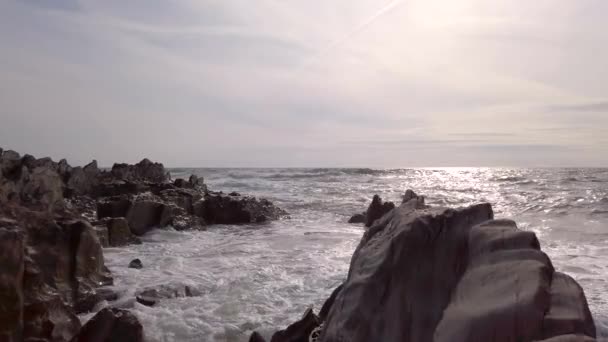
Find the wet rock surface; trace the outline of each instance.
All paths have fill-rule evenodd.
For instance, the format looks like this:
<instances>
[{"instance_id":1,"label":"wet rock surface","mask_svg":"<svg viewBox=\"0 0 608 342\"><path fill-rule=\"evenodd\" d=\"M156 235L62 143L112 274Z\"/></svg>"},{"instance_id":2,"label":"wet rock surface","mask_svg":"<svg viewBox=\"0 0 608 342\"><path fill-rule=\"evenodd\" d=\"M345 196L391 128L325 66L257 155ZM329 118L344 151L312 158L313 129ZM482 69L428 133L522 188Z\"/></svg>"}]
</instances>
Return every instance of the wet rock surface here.
<instances>
[{"instance_id":1,"label":"wet rock surface","mask_svg":"<svg viewBox=\"0 0 608 342\"><path fill-rule=\"evenodd\" d=\"M593 341L595 329L584 294L576 282L555 271L549 259L540 249L538 241L532 232L519 230L513 221L494 220L491 205L482 204L460 209L433 208L425 206L423 197L412 196L400 206L376 221L364 235L352 258L348 278L335 298L324 324L321 341L532 341L571 335L581 335Z\"/></svg>"},{"instance_id":2,"label":"wet rock surface","mask_svg":"<svg viewBox=\"0 0 608 342\"><path fill-rule=\"evenodd\" d=\"M77 336L72 339L71 342L144 342L143 327L135 316L127 310L112 308L104 308L93 317L90 321L85 324Z\"/></svg>"}]
</instances>

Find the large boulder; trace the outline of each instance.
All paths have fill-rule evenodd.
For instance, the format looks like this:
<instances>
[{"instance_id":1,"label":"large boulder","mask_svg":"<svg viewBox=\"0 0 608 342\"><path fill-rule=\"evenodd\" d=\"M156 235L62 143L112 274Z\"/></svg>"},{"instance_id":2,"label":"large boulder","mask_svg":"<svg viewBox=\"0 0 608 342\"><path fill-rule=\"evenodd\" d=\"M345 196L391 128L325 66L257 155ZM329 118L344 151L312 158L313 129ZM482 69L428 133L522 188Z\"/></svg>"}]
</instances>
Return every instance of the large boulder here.
<instances>
[{"instance_id":1,"label":"large boulder","mask_svg":"<svg viewBox=\"0 0 608 342\"><path fill-rule=\"evenodd\" d=\"M78 335L73 338L71 342L144 342L143 328L136 316L129 311L115 308L105 308L100 311L89 321L84 325Z\"/></svg>"},{"instance_id":2,"label":"large boulder","mask_svg":"<svg viewBox=\"0 0 608 342\"><path fill-rule=\"evenodd\" d=\"M142 243L132 232L128 222L124 217L119 217L117 218L110 218L105 221L108 234L108 245L114 247L118 247L127 245L132 244L137 244Z\"/></svg>"},{"instance_id":3,"label":"large boulder","mask_svg":"<svg viewBox=\"0 0 608 342\"><path fill-rule=\"evenodd\" d=\"M403 341L474 341L503 342L530 341L554 338L568 340L567 335L587 336L591 341L595 336L595 329L583 291L572 279L554 271L551 261L540 249L538 241L533 233L519 230L512 221L494 221L492 207L487 203L459 209L431 208L425 206L423 198L412 196L409 201L379 219L364 235L352 258L348 277L328 313L321 338L322 342Z\"/></svg>"},{"instance_id":4,"label":"large boulder","mask_svg":"<svg viewBox=\"0 0 608 342\"><path fill-rule=\"evenodd\" d=\"M169 178L162 163L154 163L147 159L144 159L135 165L132 165L123 163L121 164L114 164L111 170L111 174L116 178L136 182L142 182L163 183L168 181Z\"/></svg>"},{"instance_id":5,"label":"large boulder","mask_svg":"<svg viewBox=\"0 0 608 342\"><path fill-rule=\"evenodd\" d=\"M154 286L143 289L136 294L136 300L141 304L148 306L153 306L161 300L165 299L169 299L189 297L193 297L201 295L200 291L188 285L182 284L164 284L162 285Z\"/></svg>"},{"instance_id":6,"label":"large boulder","mask_svg":"<svg viewBox=\"0 0 608 342\"><path fill-rule=\"evenodd\" d=\"M240 196L229 196L217 194L206 194L203 200L201 200L194 204L194 214L204 219L207 224L234 224L259 223L277 219L286 214L286 212L277 207L271 202L265 199L258 200L254 197Z\"/></svg>"},{"instance_id":7,"label":"large boulder","mask_svg":"<svg viewBox=\"0 0 608 342\"><path fill-rule=\"evenodd\" d=\"M13 151L4 151L0 156L0 203L4 203L11 202L31 206L48 212L64 207L63 194L64 183L57 170L57 165L47 158L41 160L37 160L31 156L20 157L19 154Z\"/></svg>"},{"instance_id":8,"label":"large boulder","mask_svg":"<svg viewBox=\"0 0 608 342\"><path fill-rule=\"evenodd\" d=\"M69 175L69 178L67 182L67 186L71 194L80 195L88 195L93 193L93 191L99 183L100 171L97 164L97 161L93 160L92 162L83 167L73 167Z\"/></svg>"},{"instance_id":9,"label":"large boulder","mask_svg":"<svg viewBox=\"0 0 608 342\"><path fill-rule=\"evenodd\" d=\"M0 286L4 289L0 295L0 316L6 315L13 319L0 319L0 336L18 336L13 332L21 330L24 340L33 339L60 341L69 341L80 328L80 323L76 314L81 307L84 311L95 305L96 289L99 285L111 284L112 280L104 264L101 246L93 229L88 222L74 219L70 216L60 217L60 213L56 213L52 216L45 212L34 211L10 204L0 207L0 228L1 240L0 257L2 262ZM22 272L18 269L23 262Z\"/></svg>"},{"instance_id":10,"label":"large boulder","mask_svg":"<svg viewBox=\"0 0 608 342\"><path fill-rule=\"evenodd\" d=\"M126 217L129 224L130 229L132 233L138 236L144 235L147 232L156 227L163 227L171 224L172 220L171 210L168 206L161 202L146 200L141 201L136 201L129 210Z\"/></svg>"}]
</instances>

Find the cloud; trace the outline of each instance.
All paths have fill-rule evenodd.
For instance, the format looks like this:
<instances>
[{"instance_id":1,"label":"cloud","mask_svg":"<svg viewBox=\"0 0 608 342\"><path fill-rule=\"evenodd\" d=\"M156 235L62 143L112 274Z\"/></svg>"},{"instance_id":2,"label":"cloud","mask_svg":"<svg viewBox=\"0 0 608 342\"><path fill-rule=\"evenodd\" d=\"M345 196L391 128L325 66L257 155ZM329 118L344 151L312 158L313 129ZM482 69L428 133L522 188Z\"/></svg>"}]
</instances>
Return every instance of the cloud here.
<instances>
[{"instance_id":1,"label":"cloud","mask_svg":"<svg viewBox=\"0 0 608 342\"><path fill-rule=\"evenodd\" d=\"M370 0L321 2L231 1L90 0L46 2L9 0L0 3L0 74L0 118L0 145L39 155L65 156L79 164L96 157L104 165L116 160L135 161L146 156L175 166L242 166L407 165L520 164L602 164L607 126L608 48L608 36L602 28L606 19L604 3L592 0L543 2L501 1L462 0L456 1L422 0L379 2Z\"/></svg>"}]
</instances>

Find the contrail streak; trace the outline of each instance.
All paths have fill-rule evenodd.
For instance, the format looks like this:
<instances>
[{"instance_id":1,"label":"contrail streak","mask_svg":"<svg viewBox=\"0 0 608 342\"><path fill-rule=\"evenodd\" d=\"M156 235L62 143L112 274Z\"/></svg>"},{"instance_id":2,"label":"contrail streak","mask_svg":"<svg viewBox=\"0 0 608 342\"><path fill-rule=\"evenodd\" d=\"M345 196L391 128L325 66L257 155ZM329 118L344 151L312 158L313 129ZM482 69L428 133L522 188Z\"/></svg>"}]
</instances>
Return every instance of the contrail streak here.
<instances>
[{"instance_id":1,"label":"contrail streak","mask_svg":"<svg viewBox=\"0 0 608 342\"><path fill-rule=\"evenodd\" d=\"M342 45L350 39L366 29L378 19L395 8L405 0L392 0L383 7L373 15L343 37L331 43L319 52L315 56L311 61L313 61L325 55L332 50Z\"/></svg>"}]
</instances>

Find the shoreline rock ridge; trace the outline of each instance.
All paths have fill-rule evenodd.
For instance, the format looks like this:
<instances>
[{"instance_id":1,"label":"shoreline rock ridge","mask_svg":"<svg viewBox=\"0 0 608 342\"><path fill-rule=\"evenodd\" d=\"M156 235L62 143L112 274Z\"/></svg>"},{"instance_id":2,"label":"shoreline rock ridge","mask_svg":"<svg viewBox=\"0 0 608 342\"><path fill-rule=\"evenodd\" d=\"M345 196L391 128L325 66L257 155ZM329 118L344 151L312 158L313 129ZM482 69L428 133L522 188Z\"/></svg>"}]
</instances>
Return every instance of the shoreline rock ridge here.
<instances>
[{"instance_id":1,"label":"shoreline rock ridge","mask_svg":"<svg viewBox=\"0 0 608 342\"><path fill-rule=\"evenodd\" d=\"M584 292L578 283L566 274L556 271L549 257L542 250L534 232L520 230L514 221L495 219L491 205L486 203L456 209L426 206L423 198L408 190L401 205L378 218L364 234L352 257L349 272L343 284L334 291L321 310L326 317L317 317L318 327L286 336L287 332L294 331L293 326L274 335L271 342L294 341L307 341L313 332L321 332L317 340L322 342L407 341L466 342L595 341L596 331ZM293 325L303 326L302 319ZM256 334L257 341L264 341Z\"/></svg>"}]
</instances>

